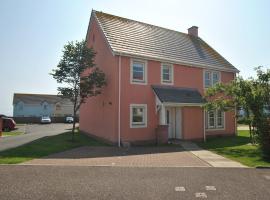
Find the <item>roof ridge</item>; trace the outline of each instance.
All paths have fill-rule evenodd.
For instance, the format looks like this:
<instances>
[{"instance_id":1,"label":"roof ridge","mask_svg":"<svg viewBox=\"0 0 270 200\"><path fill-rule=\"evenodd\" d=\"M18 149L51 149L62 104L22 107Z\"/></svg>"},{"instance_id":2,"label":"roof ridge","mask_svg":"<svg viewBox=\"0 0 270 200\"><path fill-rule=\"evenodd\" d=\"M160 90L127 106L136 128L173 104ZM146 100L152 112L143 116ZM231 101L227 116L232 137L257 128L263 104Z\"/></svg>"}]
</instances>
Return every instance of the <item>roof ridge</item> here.
<instances>
[{"instance_id":1,"label":"roof ridge","mask_svg":"<svg viewBox=\"0 0 270 200\"><path fill-rule=\"evenodd\" d=\"M167 31L171 31L173 32L182 34L188 37L189 37L192 36L187 33L182 32L167 28L151 24L144 22L143 22L136 20L131 19L124 17L119 16L108 13L106 13L101 11L91 10L95 13L99 13L107 15L113 17L120 18L120 19L129 21L138 23L153 27L166 30ZM200 38L199 35L198 38Z\"/></svg>"}]
</instances>

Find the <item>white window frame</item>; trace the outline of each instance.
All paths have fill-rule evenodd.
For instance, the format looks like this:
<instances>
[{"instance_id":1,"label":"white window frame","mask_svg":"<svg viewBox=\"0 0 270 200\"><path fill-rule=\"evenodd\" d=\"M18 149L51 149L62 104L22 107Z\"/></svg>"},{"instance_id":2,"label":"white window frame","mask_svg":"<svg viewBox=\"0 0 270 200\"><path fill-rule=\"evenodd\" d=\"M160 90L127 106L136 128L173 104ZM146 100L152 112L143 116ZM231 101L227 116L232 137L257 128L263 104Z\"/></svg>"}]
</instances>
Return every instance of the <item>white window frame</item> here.
<instances>
[{"instance_id":1,"label":"white window frame","mask_svg":"<svg viewBox=\"0 0 270 200\"><path fill-rule=\"evenodd\" d=\"M207 114L207 121L208 127L207 125L208 129L212 129L215 128L216 121L215 112L216 111L208 111ZM214 124L212 127L210 124L210 112L213 112L214 117L213 115L214 120Z\"/></svg>"},{"instance_id":2,"label":"white window frame","mask_svg":"<svg viewBox=\"0 0 270 200\"><path fill-rule=\"evenodd\" d=\"M203 85L205 89L212 87L214 85L213 82L213 74L216 73L218 74L219 79L217 83L220 83L221 81L221 73L218 71L204 70L203 71ZM206 86L205 81L205 73L209 73L210 75L210 86Z\"/></svg>"},{"instance_id":3,"label":"white window frame","mask_svg":"<svg viewBox=\"0 0 270 200\"><path fill-rule=\"evenodd\" d=\"M219 83L220 83L220 72L214 71L213 70L211 74L213 75L211 76L212 82L212 86L216 84ZM218 76L218 81L214 84L214 74L217 74Z\"/></svg>"},{"instance_id":4,"label":"white window frame","mask_svg":"<svg viewBox=\"0 0 270 200\"><path fill-rule=\"evenodd\" d=\"M147 104L130 104L130 128L146 128L147 126ZM133 123L133 108L142 108L144 109L143 116L143 123Z\"/></svg>"},{"instance_id":5,"label":"white window frame","mask_svg":"<svg viewBox=\"0 0 270 200\"><path fill-rule=\"evenodd\" d=\"M207 116L207 130L225 130L225 116L226 116L224 111L221 111L222 116L221 121L222 119L223 124L222 126L218 125L218 110L213 110L214 116L214 126L210 126L210 116L209 118L210 112L208 112L210 111L206 112Z\"/></svg>"},{"instance_id":6,"label":"white window frame","mask_svg":"<svg viewBox=\"0 0 270 200\"><path fill-rule=\"evenodd\" d=\"M161 83L164 84L169 85L173 85L174 83L174 66L171 64L162 63L161 66ZM170 75L169 73L170 80L164 80L163 77L163 70L165 67L169 67L169 69Z\"/></svg>"},{"instance_id":7,"label":"white window frame","mask_svg":"<svg viewBox=\"0 0 270 200\"><path fill-rule=\"evenodd\" d=\"M131 59L130 66L130 83L133 84L137 84L146 85L147 83L147 61L139 59ZM142 63L143 65L143 80L133 79L133 63L135 62Z\"/></svg>"},{"instance_id":8,"label":"white window frame","mask_svg":"<svg viewBox=\"0 0 270 200\"><path fill-rule=\"evenodd\" d=\"M219 128L224 128L225 126L225 112L223 111L221 111L221 121L223 125L218 125L218 117L219 119L218 114L218 110L216 110L216 127Z\"/></svg>"}]
</instances>

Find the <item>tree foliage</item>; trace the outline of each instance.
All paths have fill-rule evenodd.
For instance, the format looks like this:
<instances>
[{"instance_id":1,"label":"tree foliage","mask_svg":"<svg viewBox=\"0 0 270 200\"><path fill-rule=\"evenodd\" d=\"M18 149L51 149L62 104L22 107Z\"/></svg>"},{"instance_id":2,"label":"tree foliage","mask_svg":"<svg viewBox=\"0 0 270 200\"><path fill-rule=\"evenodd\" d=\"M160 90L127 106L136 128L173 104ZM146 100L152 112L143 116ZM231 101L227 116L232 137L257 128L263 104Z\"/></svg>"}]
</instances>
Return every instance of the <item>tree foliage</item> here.
<instances>
[{"instance_id":1,"label":"tree foliage","mask_svg":"<svg viewBox=\"0 0 270 200\"><path fill-rule=\"evenodd\" d=\"M242 77L238 77L234 80L226 84L220 83L208 89L205 96L207 102L204 107L208 110L215 109L220 109L225 111L237 109L242 108L245 112L249 125L251 142L254 143L259 142L264 150L270 154L270 133L265 130L270 129L270 122L269 124L267 113L265 112L265 108L270 106L270 71L268 70L264 71L261 66L255 69L257 76L256 78L243 79ZM269 145L268 150L265 150L266 144L267 142ZM259 139L257 142L257 138Z\"/></svg>"},{"instance_id":2,"label":"tree foliage","mask_svg":"<svg viewBox=\"0 0 270 200\"><path fill-rule=\"evenodd\" d=\"M73 115L74 119L72 133L72 140L74 140L75 120L76 114L80 107L82 103L84 103L87 98L101 94L103 86L107 85L106 84L105 75L94 63L95 53L93 49L87 47L86 42L84 40L80 42L68 42L68 44L64 46L63 55L57 67L53 70L51 74L57 82L65 85L57 88L62 97L70 99L73 104Z\"/></svg>"}]
</instances>

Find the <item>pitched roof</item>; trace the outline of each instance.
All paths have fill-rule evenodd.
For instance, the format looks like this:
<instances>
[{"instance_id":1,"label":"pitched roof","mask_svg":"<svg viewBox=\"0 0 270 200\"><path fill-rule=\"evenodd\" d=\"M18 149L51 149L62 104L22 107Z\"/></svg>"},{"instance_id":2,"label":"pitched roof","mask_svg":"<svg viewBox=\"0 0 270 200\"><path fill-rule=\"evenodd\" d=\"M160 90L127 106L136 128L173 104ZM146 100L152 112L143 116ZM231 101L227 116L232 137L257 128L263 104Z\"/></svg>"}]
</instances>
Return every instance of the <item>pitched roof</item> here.
<instances>
[{"instance_id":1,"label":"pitched roof","mask_svg":"<svg viewBox=\"0 0 270 200\"><path fill-rule=\"evenodd\" d=\"M116 55L134 56L178 64L182 64L190 66L194 66L206 68L211 68L220 70L238 72L238 70L199 37L192 36L181 32L175 31L160 27L136 21L93 10L90 18L94 17L97 21L112 51Z\"/></svg>"},{"instance_id":2,"label":"pitched roof","mask_svg":"<svg viewBox=\"0 0 270 200\"><path fill-rule=\"evenodd\" d=\"M191 88L187 88L168 86L152 86L153 89L155 93L159 99L162 103L184 103L199 104L204 103L204 101L201 95L198 91L199 90Z\"/></svg>"},{"instance_id":3,"label":"pitched roof","mask_svg":"<svg viewBox=\"0 0 270 200\"><path fill-rule=\"evenodd\" d=\"M39 104L45 101L50 104L54 104L60 102L58 103L65 104L71 104L71 102L69 99L63 98L62 97L58 95L42 94L32 94L18 93L14 93L13 100L13 104L15 104L21 101L26 104Z\"/></svg>"}]
</instances>

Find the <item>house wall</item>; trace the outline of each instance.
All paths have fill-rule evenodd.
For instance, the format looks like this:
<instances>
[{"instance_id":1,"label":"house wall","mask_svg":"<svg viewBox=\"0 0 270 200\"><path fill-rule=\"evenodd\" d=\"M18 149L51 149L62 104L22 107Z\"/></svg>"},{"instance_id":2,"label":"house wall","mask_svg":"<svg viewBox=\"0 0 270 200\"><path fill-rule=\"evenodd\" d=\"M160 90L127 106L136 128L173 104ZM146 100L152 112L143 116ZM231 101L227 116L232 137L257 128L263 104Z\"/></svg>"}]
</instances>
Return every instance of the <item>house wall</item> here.
<instances>
[{"instance_id":1,"label":"house wall","mask_svg":"<svg viewBox=\"0 0 270 200\"><path fill-rule=\"evenodd\" d=\"M118 58L113 56L111 51L109 47L104 38L103 34L97 25L96 20L90 20L90 29L89 33L87 37L87 44L89 47L93 47L96 53L95 62L96 66L100 68L104 72L106 76L107 85L104 89L101 95L94 97L88 98L85 104L82 104L80 108L80 130L84 132L92 135L98 137L108 140L112 142L117 142L118 137L117 136L118 131L117 130L118 120L117 122L118 110ZM89 73L89 70L84 73Z\"/></svg>"},{"instance_id":2,"label":"house wall","mask_svg":"<svg viewBox=\"0 0 270 200\"><path fill-rule=\"evenodd\" d=\"M16 104L13 105L13 116L16 117L33 117L50 116L61 117L69 115L73 115L73 105L71 104L66 105L60 104L60 110L56 110L56 104L45 104L47 105L47 109L44 109L42 102L41 102L34 104L26 104L20 101Z\"/></svg>"},{"instance_id":3,"label":"house wall","mask_svg":"<svg viewBox=\"0 0 270 200\"><path fill-rule=\"evenodd\" d=\"M202 139L204 137L204 133L203 128L204 130L203 121L204 123L203 114L203 109L199 107L184 107L182 110L182 124L183 139L190 140L198 139Z\"/></svg>"},{"instance_id":4,"label":"house wall","mask_svg":"<svg viewBox=\"0 0 270 200\"><path fill-rule=\"evenodd\" d=\"M54 106L50 104L47 105L47 109L45 110L44 110L42 105L40 104L23 104L22 110L16 105L13 106L13 116L16 117L33 117L48 116L52 116L53 114Z\"/></svg>"},{"instance_id":5,"label":"house wall","mask_svg":"<svg viewBox=\"0 0 270 200\"><path fill-rule=\"evenodd\" d=\"M138 84L130 84L130 76L131 58L127 57L122 57L122 74L121 89L122 93L121 98L121 137L122 141L130 141L134 142L145 141L155 141L156 139L155 129L158 125L158 115L155 110L155 96L151 87L151 85L161 85L161 63L157 61L147 61L147 69L148 79L146 85ZM203 139L204 135L203 130L204 126L203 125L204 120L203 115L204 113L202 107L183 107L182 112L182 133L184 139ZM195 88L203 95L205 90L203 81L203 74L204 70L201 68L178 65L174 65L174 82L173 86L180 87ZM146 128L130 128L130 104L147 104L148 122ZM233 113L225 113L225 130L206 131L206 134L233 134L235 131L235 122L233 117ZM228 82L234 79L234 74L227 72L221 72L221 82Z\"/></svg>"}]
</instances>

